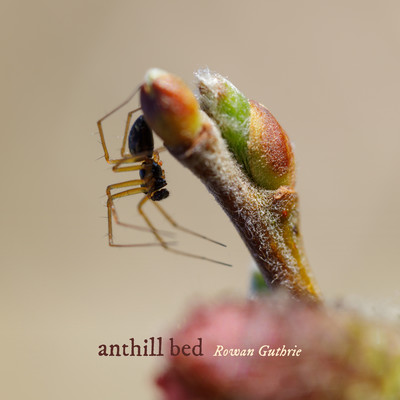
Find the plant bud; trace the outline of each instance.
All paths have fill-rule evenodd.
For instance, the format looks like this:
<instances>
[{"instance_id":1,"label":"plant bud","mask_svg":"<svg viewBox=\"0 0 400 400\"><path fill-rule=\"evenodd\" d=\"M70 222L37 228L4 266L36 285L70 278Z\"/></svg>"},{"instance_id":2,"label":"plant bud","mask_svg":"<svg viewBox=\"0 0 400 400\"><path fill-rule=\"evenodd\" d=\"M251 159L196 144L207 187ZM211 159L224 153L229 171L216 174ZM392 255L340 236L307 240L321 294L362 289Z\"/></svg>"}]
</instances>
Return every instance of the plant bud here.
<instances>
[{"instance_id":1,"label":"plant bud","mask_svg":"<svg viewBox=\"0 0 400 400\"><path fill-rule=\"evenodd\" d=\"M237 161L244 166L248 173L247 144L249 130L250 112L250 106L246 97L230 82L222 76L207 70L200 70L195 74L198 80L199 99L201 108L217 123L223 137L226 141L230 150L234 155Z\"/></svg>"},{"instance_id":2,"label":"plant bud","mask_svg":"<svg viewBox=\"0 0 400 400\"><path fill-rule=\"evenodd\" d=\"M198 81L199 99L201 108L215 121L235 158L244 168L248 176L258 185L269 190L275 190L282 186L293 186L295 175L295 162L290 142L286 134L274 117L264 106L249 100L233 85L226 79L217 73L213 73L208 70L201 70L196 73Z\"/></svg>"},{"instance_id":3,"label":"plant bud","mask_svg":"<svg viewBox=\"0 0 400 400\"><path fill-rule=\"evenodd\" d=\"M176 76L159 69L151 69L146 73L145 82L142 86L140 95L141 105L145 119L149 125L163 140L166 146L189 146L200 131L201 125L201 117L198 103L194 95L182 80Z\"/></svg>"},{"instance_id":4,"label":"plant bud","mask_svg":"<svg viewBox=\"0 0 400 400\"><path fill-rule=\"evenodd\" d=\"M254 181L259 185L267 189L272 190L278 189L281 186L286 186L293 187L295 179L295 162L293 153L288 136L274 117L264 106L254 101L250 101L251 113L250 128L248 144L248 158L250 173Z\"/></svg>"}]
</instances>

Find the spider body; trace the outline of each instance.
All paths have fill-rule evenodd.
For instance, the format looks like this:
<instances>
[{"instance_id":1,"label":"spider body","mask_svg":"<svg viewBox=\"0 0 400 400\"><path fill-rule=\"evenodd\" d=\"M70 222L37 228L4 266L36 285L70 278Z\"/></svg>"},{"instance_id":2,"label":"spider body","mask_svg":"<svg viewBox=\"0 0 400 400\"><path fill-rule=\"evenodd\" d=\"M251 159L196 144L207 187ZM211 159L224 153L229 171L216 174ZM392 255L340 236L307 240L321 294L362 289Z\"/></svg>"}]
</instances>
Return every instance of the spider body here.
<instances>
[{"instance_id":1,"label":"spider body","mask_svg":"<svg viewBox=\"0 0 400 400\"><path fill-rule=\"evenodd\" d=\"M166 148L154 149L153 132L141 114L130 127L133 114L140 110L140 108L130 111L127 117L120 158L111 159L106 144L102 124L104 120L128 103L136 92L134 92L128 99L97 122L105 159L108 163L113 165L113 172L139 171L139 178L112 184L106 187L108 218L108 233L109 245L115 247L133 247L159 245L170 252L194 258L205 260L224 265L231 265L213 259L172 248L164 239L143 210L144 204L151 199L153 204L173 227L182 231L223 246L225 245L177 224L164 210L158 203L169 196L169 191L165 188L167 184L164 170L158 153ZM147 225L148 229L119 221L114 201L123 197L131 196L137 194L144 194L138 205L138 212L143 218ZM150 243L118 244L114 242L113 229L113 221L118 225L151 232L156 239L157 243ZM123 189L115 194L115 189Z\"/></svg>"},{"instance_id":2,"label":"spider body","mask_svg":"<svg viewBox=\"0 0 400 400\"><path fill-rule=\"evenodd\" d=\"M167 184L164 171L161 167L161 161L156 161L150 158L142 163L143 170L142 168L139 173L141 178L145 181L141 186L146 188L147 190L146 194L154 201L161 201L169 196L169 191L164 188Z\"/></svg>"},{"instance_id":3,"label":"spider body","mask_svg":"<svg viewBox=\"0 0 400 400\"><path fill-rule=\"evenodd\" d=\"M145 193L152 201L161 201L169 196L168 190L164 188L167 184L165 177L165 173L162 167L162 163L158 156L158 152L154 152L154 145L153 134L142 115L137 118L129 132L128 139L128 145L129 151L132 157L143 156L144 159L141 165L143 167L139 171L140 178L144 181L140 186L146 189Z\"/></svg>"}]
</instances>

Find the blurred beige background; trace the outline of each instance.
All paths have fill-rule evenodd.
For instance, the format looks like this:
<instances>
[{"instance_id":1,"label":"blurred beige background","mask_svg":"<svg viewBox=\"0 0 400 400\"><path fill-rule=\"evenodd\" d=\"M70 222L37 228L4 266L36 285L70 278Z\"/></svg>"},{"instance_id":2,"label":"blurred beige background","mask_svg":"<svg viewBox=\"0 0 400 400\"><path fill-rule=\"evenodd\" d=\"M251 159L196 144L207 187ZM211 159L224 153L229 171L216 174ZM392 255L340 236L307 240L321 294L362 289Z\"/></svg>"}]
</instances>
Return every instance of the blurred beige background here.
<instances>
[{"instance_id":1,"label":"blurred beige background","mask_svg":"<svg viewBox=\"0 0 400 400\"><path fill-rule=\"evenodd\" d=\"M107 246L104 191L107 184L124 180L134 175L113 173L103 160L95 122L119 103L140 83L148 67L159 67L176 73L192 84L194 70L206 66L226 76L248 96L263 103L273 112L295 143L302 216L302 228L309 259L323 293L328 299L355 296L379 302L399 299L399 213L400 77L400 7L398 1L262 1L256 2L208 1L200 2L122 1L3 1L1 8L1 201L1 338L2 344L0 397L6 399L151 399L160 397L151 382L161 362L150 358L98 358L97 346L167 334L190 304L227 295L243 296L247 293L250 257L229 221L200 183L168 155L162 154L172 197L164 202L165 207L180 223L228 244L227 250L179 234L178 239L182 248L235 264L233 269L169 254L158 248L116 249ZM123 112L106 126L110 149L117 155L124 117ZM129 221L141 223L135 211L139 196L120 202ZM151 241L150 234L124 230L119 237L134 242Z\"/></svg>"}]
</instances>

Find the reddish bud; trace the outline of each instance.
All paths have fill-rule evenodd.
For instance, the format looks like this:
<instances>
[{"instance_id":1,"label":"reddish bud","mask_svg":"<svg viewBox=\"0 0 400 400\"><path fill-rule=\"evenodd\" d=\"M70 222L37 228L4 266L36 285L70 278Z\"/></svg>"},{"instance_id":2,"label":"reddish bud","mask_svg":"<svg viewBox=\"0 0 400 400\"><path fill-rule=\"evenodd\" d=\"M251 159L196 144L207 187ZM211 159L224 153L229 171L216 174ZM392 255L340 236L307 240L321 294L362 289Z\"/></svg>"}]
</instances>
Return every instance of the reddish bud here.
<instances>
[{"instance_id":1,"label":"reddish bud","mask_svg":"<svg viewBox=\"0 0 400 400\"><path fill-rule=\"evenodd\" d=\"M144 83L141 89L141 104L145 119L150 126L164 141L167 146L189 146L200 130L201 126L201 119L199 107L195 96L181 79L160 69L152 69L147 72Z\"/></svg>"},{"instance_id":2,"label":"reddish bud","mask_svg":"<svg viewBox=\"0 0 400 400\"><path fill-rule=\"evenodd\" d=\"M295 161L291 145L288 136L274 117L264 106L254 101L250 101L251 111L251 116L248 146L248 159L251 175L256 183L267 189L273 190L283 186L288 186L293 187L295 179Z\"/></svg>"}]
</instances>

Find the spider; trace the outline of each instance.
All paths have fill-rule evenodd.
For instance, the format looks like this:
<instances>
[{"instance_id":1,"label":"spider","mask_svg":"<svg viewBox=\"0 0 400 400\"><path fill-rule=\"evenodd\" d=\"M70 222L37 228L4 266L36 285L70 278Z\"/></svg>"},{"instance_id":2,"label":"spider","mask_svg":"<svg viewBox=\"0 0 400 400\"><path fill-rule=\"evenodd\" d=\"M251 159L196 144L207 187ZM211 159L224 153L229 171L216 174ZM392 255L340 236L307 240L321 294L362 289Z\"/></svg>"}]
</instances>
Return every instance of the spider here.
<instances>
[{"instance_id":1,"label":"spider","mask_svg":"<svg viewBox=\"0 0 400 400\"><path fill-rule=\"evenodd\" d=\"M169 191L165 188L167 184L164 171L158 152L165 151L164 147L154 149L153 132L146 122L144 116L140 115L130 127L133 114L141 110L140 107L129 112L127 117L121 151L121 158L111 159L106 144L102 124L104 120L127 104L141 88L139 87L124 102L101 118L97 123L105 160L114 167L111 169L115 172L125 172L138 170L140 179L134 179L109 185L106 189L107 198L108 234L109 245L115 247L131 247L160 245L165 249L174 253L190 257L209 261L228 266L232 265L223 262L172 248L162 237L143 210L144 205L149 199L173 227L187 233L226 247L225 245L177 224L158 203L169 196ZM144 229L139 227L121 222L118 217L114 203L115 199L142 193L144 195L138 204L138 211L157 240L157 243L129 244L115 244L113 238L113 220L119 225L131 227L138 229ZM116 189L127 188L117 193L111 193ZM125 151L127 146L129 151Z\"/></svg>"}]
</instances>

